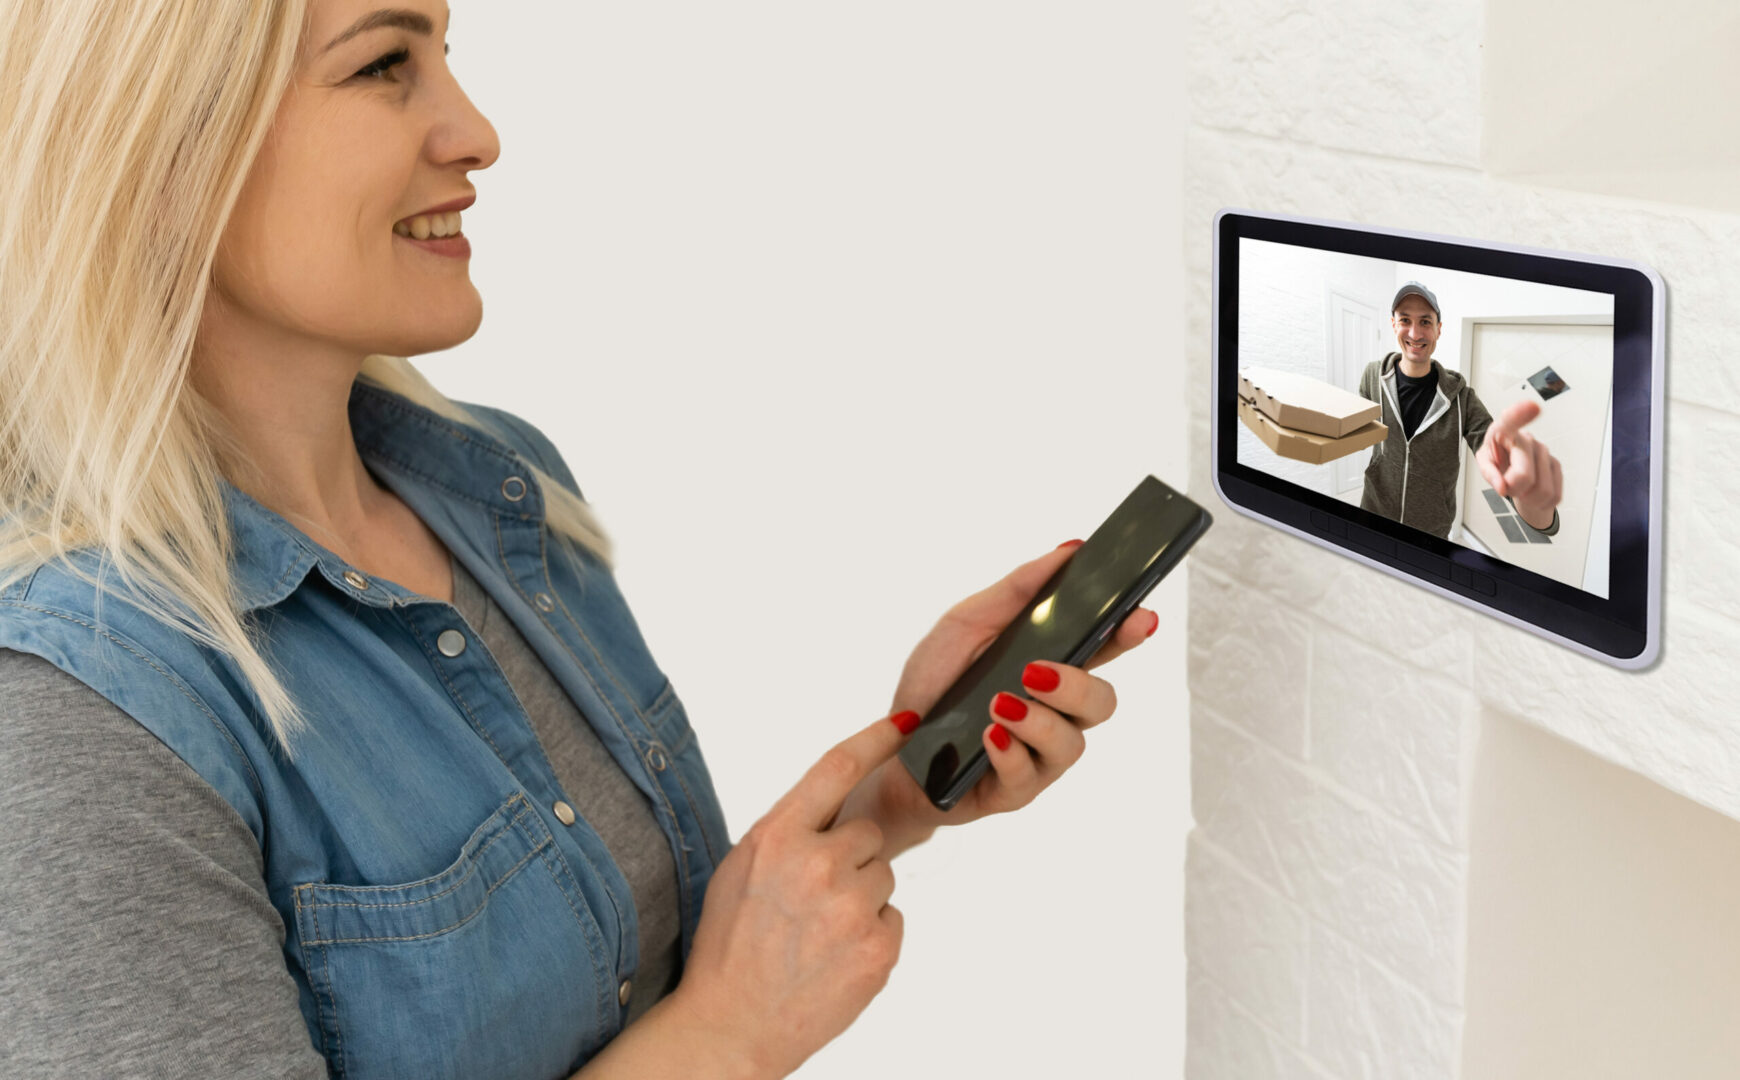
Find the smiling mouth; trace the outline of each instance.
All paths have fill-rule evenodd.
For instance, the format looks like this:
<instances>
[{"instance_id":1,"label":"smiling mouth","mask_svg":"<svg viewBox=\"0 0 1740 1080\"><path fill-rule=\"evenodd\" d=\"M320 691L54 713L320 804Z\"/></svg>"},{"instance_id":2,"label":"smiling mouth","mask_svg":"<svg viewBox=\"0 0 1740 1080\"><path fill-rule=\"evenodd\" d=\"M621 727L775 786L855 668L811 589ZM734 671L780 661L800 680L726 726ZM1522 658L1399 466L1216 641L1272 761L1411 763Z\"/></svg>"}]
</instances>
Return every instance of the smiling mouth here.
<instances>
[{"instance_id":1,"label":"smiling mouth","mask_svg":"<svg viewBox=\"0 0 1740 1080\"><path fill-rule=\"evenodd\" d=\"M457 210L443 214L429 215L420 215L395 223L393 229L394 233L401 236L420 240L434 238L438 239L459 235L462 227L461 213Z\"/></svg>"}]
</instances>

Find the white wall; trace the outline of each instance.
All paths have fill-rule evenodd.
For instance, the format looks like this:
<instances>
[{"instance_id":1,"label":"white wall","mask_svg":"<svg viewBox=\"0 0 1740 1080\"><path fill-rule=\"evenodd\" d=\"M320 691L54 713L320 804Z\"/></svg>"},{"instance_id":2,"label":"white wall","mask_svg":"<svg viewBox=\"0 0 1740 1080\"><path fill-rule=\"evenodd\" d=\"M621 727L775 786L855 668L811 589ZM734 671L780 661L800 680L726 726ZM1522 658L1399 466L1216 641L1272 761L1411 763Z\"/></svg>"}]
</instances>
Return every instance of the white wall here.
<instances>
[{"instance_id":1,"label":"white wall","mask_svg":"<svg viewBox=\"0 0 1740 1080\"><path fill-rule=\"evenodd\" d=\"M1471 802L1468 934L1468 1012L1464 1074L1471 1077L1579 1080L1660 1077L1675 1080L1732 1080L1740 1053L1740 936L1734 929L1740 907L1740 824L1530 725L1491 715L1483 718Z\"/></svg>"},{"instance_id":2,"label":"white wall","mask_svg":"<svg viewBox=\"0 0 1740 1080\"><path fill-rule=\"evenodd\" d=\"M1740 243L1740 214L1534 186L1489 175L1481 158L1483 48L1500 49L1483 3L1361 0L1306 9L1282 0L1197 0L1192 6L1185 223L1193 448L1208 445L1211 217L1227 205L1634 258L1656 266L1669 284L1664 658L1648 672L1619 671L1235 514L1214 495L1205 454L1193 455L1191 492L1222 512L1191 560L1190 663L1194 815L1186 889L1190 1000L1187 1076L1191 1078L1478 1078L1465 1060L1471 785L1483 716L1531 722L1728 818L1740 816L1740 729L1730 720L1740 693L1740 575L1731 572L1740 550L1740 376L1721 341L1740 276L1730 255ZM1648 15L1720 27L1729 6L1711 1ZM1642 54L1604 70L1626 83L1656 60ZM1578 80L1601 79L1602 68L1578 68Z\"/></svg>"},{"instance_id":3,"label":"white wall","mask_svg":"<svg viewBox=\"0 0 1740 1080\"><path fill-rule=\"evenodd\" d=\"M1138 0L1054 4L929 0L849 6L785 2L486 6L454 2L451 65L503 139L501 161L475 178L481 198L465 219L487 317L474 340L420 364L448 394L516 409L551 435L619 546L619 580L654 653L686 701L737 837L828 747L886 710L905 655L948 606L1060 542L1089 533L1147 472L1182 488L1186 481L1181 269L1182 13ZM1105 671L1121 703L1070 774L1023 811L944 833L894 863L907 940L891 982L856 1024L799 1072L805 1077L1178 1075L1183 1059L1182 871L1188 811L1183 635L1185 574L1155 591L1163 629Z\"/></svg>"},{"instance_id":4,"label":"white wall","mask_svg":"<svg viewBox=\"0 0 1740 1080\"><path fill-rule=\"evenodd\" d=\"M1740 6L1715 0L1665 0L1643 5L1630 0L1582 0L1574 6L1555 0L1514 0L1489 6L1485 54L1483 157L1488 170L1516 179L1731 212L1740 211L1740 142L1719 133L1726 104L1740 99L1740 69L1732 61L1733 45L1740 33Z\"/></svg>"}]
</instances>

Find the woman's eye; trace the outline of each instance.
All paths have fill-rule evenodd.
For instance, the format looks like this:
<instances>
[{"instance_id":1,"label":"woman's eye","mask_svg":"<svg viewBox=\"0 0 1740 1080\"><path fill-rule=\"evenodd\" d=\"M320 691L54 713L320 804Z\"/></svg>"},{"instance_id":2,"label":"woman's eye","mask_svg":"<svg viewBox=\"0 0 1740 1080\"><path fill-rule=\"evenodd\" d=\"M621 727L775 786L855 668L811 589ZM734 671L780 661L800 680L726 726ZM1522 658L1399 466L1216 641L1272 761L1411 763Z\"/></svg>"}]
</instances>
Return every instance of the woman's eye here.
<instances>
[{"instance_id":1,"label":"woman's eye","mask_svg":"<svg viewBox=\"0 0 1740 1080\"><path fill-rule=\"evenodd\" d=\"M357 72L355 77L378 77L393 67L409 59L409 51L401 49L383 56Z\"/></svg>"},{"instance_id":2,"label":"woman's eye","mask_svg":"<svg viewBox=\"0 0 1740 1080\"><path fill-rule=\"evenodd\" d=\"M384 55L369 65L358 71L354 77L372 78L381 76L394 67L406 61L410 58L409 50L401 49L394 52ZM450 51L450 46L444 46L444 55Z\"/></svg>"}]
</instances>

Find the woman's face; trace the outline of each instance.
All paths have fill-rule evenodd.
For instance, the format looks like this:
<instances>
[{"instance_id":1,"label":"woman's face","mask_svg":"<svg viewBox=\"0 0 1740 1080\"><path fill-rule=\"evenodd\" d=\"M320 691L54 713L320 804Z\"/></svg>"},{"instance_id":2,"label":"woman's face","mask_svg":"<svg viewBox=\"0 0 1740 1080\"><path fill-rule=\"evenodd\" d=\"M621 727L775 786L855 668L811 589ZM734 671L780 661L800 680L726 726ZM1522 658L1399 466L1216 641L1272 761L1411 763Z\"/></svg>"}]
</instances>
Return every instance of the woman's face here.
<instances>
[{"instance_id":1,"label":"woman's face","mask_svg":"<svg viewBox=\"0 0 1740 1080\"><path fill-rule=\"evenodd\" d=\"M443 349L469 338L481 323L482 301L469 276L469 257L438 254L395 232L395 226L430 208L475 194L467 172L490 166L500 154L496 131L467 98L446 65L445 36L449 12L440 0L394 0L394 9L376 11L375 0L311 0L311 28L299 54L293 84L277 110L271 132L247 179L218 251L214 284L227 313L271 334L314 339L358 357L374 353L409 356Z\"/></svg>"}]
</instances>

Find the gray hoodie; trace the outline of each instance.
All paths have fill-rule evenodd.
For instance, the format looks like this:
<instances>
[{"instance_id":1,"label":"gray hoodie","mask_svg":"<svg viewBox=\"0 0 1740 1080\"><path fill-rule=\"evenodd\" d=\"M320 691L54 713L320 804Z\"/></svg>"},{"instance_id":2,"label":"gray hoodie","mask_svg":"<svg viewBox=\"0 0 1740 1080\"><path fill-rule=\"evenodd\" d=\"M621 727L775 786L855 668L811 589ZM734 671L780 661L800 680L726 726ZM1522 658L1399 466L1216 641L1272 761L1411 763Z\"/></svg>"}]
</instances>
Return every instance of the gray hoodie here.
<instances>
[{"instance_id":1,"label":"gray hoodie","mask_svg":"<svg viewBox=\"0 0 1740 1080\"><path fill-rule=\"evenodd\" d=\"M1432 360L1430 365L1438 380L1436 397L1411 439L1404 434L1395 374L1401 353L1392 352L1366 366L1358 390L1365 399L1381 403L1381 421L1390 428L1386 440L1374 446L1364 477L1363 508L1446 539L1455 519L1462 464L1461 441L1477 453L1493 418L1460 374Z\"/></svg>"}]
</instances>

